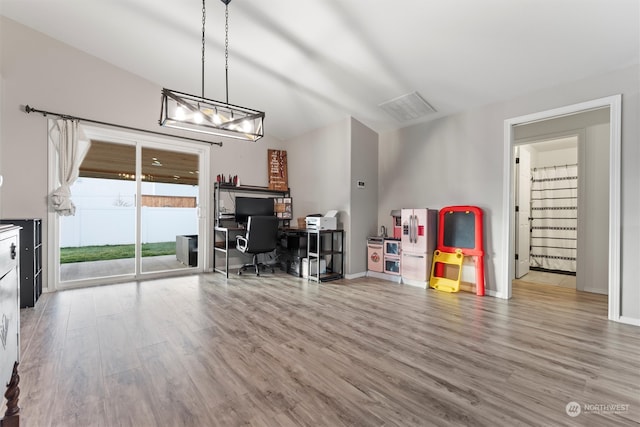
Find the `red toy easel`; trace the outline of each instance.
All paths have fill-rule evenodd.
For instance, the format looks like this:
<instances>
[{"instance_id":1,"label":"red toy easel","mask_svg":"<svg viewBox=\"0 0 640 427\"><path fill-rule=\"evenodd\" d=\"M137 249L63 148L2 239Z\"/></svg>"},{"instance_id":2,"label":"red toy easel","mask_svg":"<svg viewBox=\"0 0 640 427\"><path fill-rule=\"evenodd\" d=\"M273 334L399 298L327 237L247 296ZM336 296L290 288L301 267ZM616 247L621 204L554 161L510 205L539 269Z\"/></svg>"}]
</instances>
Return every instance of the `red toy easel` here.
<instances>
[{"instance_id":1,"label":"red toy easel","mask_svg":"<svg viewBox=\"0 0 640 427\"><path fill-rule=\"evenodd\" d=\"M475 206L451 206L440 209L439 214L438 241L437 249L443 252L455 253L456 249L460 249L464 256L474 256L476 276L476 295L483 296L485 291L484 270L483 227L483 214L481 209Z\"/></svg>"}]
</instances>

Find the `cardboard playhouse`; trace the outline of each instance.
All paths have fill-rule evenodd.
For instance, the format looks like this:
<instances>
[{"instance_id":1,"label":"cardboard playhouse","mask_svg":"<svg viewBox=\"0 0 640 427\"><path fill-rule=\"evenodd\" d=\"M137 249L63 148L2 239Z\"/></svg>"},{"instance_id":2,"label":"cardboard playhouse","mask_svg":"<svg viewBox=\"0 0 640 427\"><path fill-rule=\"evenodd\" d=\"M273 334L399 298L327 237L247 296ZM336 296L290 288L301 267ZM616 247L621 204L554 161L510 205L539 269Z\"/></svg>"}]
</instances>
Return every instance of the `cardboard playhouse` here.
<instances>
[{"instance_id":1,"label":"cardboard playhouse","mask_svg":"<svg viewBox=\"0 0 640 427\"><path fill-rule=\"evenodd\" d=\"M483 212L478 206L451 206L440 209L439 214L439 221L437 246L433 259L429 286L435 289L447 292L456 292L460 290L462 270L464 259L471 257L475 265L475 294L482 297L485 292L484 268L483 229ZM473 284L469 287L473 289Z\"/></svg>"}]
</instances>

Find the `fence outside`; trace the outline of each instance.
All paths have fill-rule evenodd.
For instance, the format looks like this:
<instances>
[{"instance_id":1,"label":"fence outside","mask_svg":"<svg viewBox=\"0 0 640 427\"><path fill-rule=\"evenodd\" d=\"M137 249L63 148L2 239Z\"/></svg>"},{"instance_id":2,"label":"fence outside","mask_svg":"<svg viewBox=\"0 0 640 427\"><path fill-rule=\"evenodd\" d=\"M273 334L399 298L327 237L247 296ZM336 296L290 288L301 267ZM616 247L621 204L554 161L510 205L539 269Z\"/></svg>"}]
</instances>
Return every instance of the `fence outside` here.
<instances>
[{"instance_id":1,"label":"fence outside","mask_svg":"<svg viewBox=\"0 0 640 427\"><path fill-rule=\"evenodd\" d=\"M116 207L86 208L78 207L75 216L61 217L60 247L77 247L99 245L133 244L135 240L135 207ZM142 243L150 243L174 241L177 235L183 235L198 234L197 208L166 208L142 207L141 212L141 221Z\"/></svg>"}]
</instances>

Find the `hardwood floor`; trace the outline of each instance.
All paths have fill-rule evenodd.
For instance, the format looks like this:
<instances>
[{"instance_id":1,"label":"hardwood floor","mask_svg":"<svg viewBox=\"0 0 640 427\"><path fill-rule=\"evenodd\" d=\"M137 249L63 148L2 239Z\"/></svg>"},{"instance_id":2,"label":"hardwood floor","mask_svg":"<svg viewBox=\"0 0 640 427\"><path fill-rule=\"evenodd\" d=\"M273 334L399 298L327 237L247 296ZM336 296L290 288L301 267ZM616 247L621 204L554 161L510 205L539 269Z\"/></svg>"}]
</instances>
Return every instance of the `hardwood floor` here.
<instances>
[{"instance_id":1,"label":"hardwood floor","mask_svg":"<svg viewBox=\"0 0 640 427\"><path fill-rule=\"evenodd\" d=\"M563 288L515 285L511 301L465 293L451 294L405 286L371 278L315 284L283 274L224 278L217 273L80 289L43 295L35 308L22 310L21 413L23 426L302 426L594 425L636 425L640 420L640 328L607 321L606 297ZM580 403L583 412L574 418L567 415L566 406L573 401ZM586 405L618 404L616 413L607 407Z\"/></svg>"}]
</instances>

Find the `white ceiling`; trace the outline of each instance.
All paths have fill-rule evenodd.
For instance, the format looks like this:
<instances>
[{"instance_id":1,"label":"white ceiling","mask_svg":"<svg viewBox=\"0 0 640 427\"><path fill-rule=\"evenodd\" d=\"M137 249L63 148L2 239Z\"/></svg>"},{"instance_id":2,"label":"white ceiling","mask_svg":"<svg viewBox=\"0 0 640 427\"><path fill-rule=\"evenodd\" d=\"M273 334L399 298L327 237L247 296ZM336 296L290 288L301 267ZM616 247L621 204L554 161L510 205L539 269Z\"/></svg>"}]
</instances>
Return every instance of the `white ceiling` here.
<instances>
[{"instance_id":1,"label":"white ceiling","mask_svg":"<svg viewBox=\"0 0 640 427\"><path fill-rule=\"evenodd\" d=\"M229 103L266 111L265 131L276 138L287 139L351 115L379 132L505 100L548 87L640 63L640 1L631 0L233 0L229 6ZM0 0L1 14L169 89L201 95L201 0ZM224 4L217 0L207 0L205 97L224 101ZM379 108L378 104L417 90L438 112L401 124Z\"/></svg>"},{"instance_id":2,"label":"white ceiling","mask_svg":"<svg viewBox=\"0 0 640 427\"><path fill-rule=\"evenodd\" d=\"M539 152L553 151L567 149L572 148L570 149L577 148L578 140L578 136L571 136L569 137L554 139L538 142L531 144L531 148Z\"/></svg>"}]
</instances>

